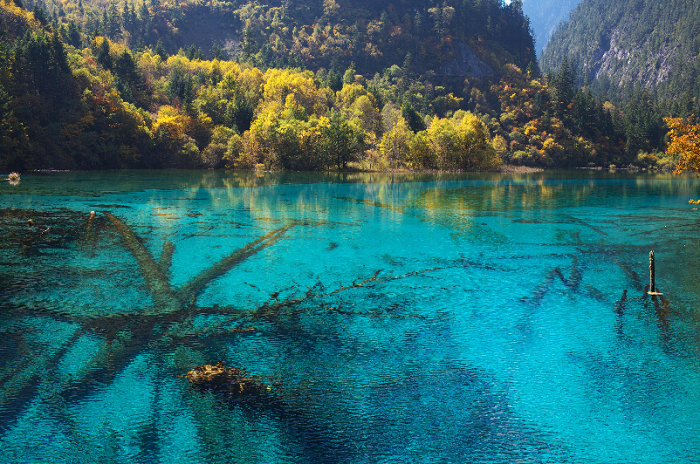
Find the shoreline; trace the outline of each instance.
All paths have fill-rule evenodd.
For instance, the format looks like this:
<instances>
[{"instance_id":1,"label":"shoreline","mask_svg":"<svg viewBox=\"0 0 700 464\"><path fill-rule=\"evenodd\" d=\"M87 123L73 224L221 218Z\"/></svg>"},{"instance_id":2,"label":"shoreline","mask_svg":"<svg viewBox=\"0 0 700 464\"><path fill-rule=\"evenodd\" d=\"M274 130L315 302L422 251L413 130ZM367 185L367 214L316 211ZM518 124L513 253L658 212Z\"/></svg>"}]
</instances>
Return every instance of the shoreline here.
<instances>
[{"instance_id":1,"label":"shoreline","mask_svg":"<svg viewBox=\"0 0 700 464\"><path fill-rule=\"evenodd\" d=\"M23 171L25 173L47 173L70 172L113 171L128 171L151 170L159 171L180 170L195 170L228 171L268 173L275 172L305 172L328 173L332 172L355 173L380 173L391 174L402 173L413 174L468 173L488 172L510 174L528 174L562 170L557 168L547 168L505 164L499 168L494 170L478 171L450 170L414 170L398 169L376 170L366 170L349 168L344 170L316 171L257 170L239 170L222 168L216 169L197 168L193 169L164 168L160 169L103 169L91 170L41 169L34 169ZM670 169L648 168L642 168L629 166L619 167L586 166L570 168L576 170L607 171L624 171L639 172L646 171L655 172L674 171ZM7 178L0 178L0 181L7 181ZM0 173L2 177L8 175Z\"/></svg>"},{"instance_id":2,"label":"shoreline","mask_svg":"<svg viewBox=\"0 0 700 464\"><path fill-rule=\"evenodd\" d=\"M546 170L543 168L538 168L525 166L513 165L504 165L496 172L505 173L515 173L519 174L528 173L536 173L543 172Z\"/></svg>"}]
</instances>

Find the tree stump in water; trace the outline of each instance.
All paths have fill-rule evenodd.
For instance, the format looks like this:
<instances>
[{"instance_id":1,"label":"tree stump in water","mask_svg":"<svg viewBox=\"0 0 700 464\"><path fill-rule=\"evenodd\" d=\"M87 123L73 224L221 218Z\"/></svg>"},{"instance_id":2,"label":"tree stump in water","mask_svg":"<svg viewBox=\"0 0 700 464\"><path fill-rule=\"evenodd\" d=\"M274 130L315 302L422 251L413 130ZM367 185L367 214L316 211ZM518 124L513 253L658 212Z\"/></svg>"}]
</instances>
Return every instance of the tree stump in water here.
<instances>
[{"instance_id":1,"label":"tree stump in water","mask_svg":"<svg viewBox=\"0 0 700 464\"><path fill-rule=\"evenodd\" d=\"M653 296L656 295L662 295L662 293L656 291L655 278L655 253L652 249L649 254L650 264L650 281L649 290L648 294Z\"/></svg>"}]
</instances>

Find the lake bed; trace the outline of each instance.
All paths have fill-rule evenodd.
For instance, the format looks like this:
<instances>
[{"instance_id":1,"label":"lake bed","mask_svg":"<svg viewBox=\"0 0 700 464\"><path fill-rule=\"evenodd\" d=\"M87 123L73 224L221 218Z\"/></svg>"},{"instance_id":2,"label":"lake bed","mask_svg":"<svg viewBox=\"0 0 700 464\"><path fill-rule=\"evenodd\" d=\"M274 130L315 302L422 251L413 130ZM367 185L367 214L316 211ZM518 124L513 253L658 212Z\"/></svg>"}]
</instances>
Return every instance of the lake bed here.
<instances>
[{"instance_id":1,"label":"lake bed","mask_svg":"<svg viewBox=\"0 0 700 464\"><path fill-rule=\"evenodd\" d=\"M105 463L137 462L494 463L677 463L700 462L700 256L699 211L687 201L700 196L700 181L693 177L646 173L550 172L527 174L356 174L247 173L199 171L26 173L17 186L0 183L0 440L6 462ZM275 406L194 387L181 375L196 365L220 362L261 377L270 387ZM656 280L663 297L644 297L652 248L656 254Z\"/></svg>"}]
</instances>

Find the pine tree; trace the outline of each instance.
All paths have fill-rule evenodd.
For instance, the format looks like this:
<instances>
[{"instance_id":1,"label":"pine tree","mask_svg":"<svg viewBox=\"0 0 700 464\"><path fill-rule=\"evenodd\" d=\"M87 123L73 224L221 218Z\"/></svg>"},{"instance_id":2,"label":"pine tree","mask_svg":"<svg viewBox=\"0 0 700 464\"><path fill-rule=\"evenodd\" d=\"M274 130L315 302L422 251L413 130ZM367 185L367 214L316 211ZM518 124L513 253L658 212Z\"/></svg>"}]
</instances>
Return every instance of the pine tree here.
<instances>
[{"instance_id":1,"label":"pine tree","mask_svg":"<svg viewBox=\"0 0 700 464\"><path fill-rule=\"evenodd\" d=\"M121 34L121 15L117 9L116 4L113 0L109 5L105 18L106 18L105 31L108 36L113 39L119 38Z\"/></svg>"},{"instance_id":2,"label":"pine tree","mask_svg":"<svg viewBox=\"0 0 700 464\"><path fill-rule=\"evenodd\" d=\"M410 75L412 73L413 69L413 59L412 55L409 51L405 56L402 68L404 72L406 75Z\"/></svg>"},{"instance_id":3,"label":"pine tree","mask_svg":"<svg viewBox=\"0 0 700 464\"><path fill-rule=\"evenodd\" d=\"M159 39L154 50L154 53L159 56L160 56L161 60L164 61L166 60L168 55L167 54L162 41L163 40Z\"/></svg>"},{"instance_id":4,"label":"pine tree","mask_svg":"<svg viewBox=\"0 0 700 464\"><path fill-rule=\"evenodd\" d=\"M127 31L131 31L135 28L136 18L135 8L131 7L130 3L126 0L124 4L122 12L122 23L124 27Z\"/></svg>"},{"instance_id":5,"label":"pine tree","mask_svg":"<svg viewBox=\"0 0 700 464\"><path fill-rule=\"evenodd\" d=\"M252 59L257 52L257 47L254 35L253 26L250 20L247 20L245 26L243 30L243 40L241 46L241 51L243 60L248 60Z\"/></svg>"},{"instance_id":6,"label":"pine tree","mask_svg":"<svg viewBox=\"0 0 700 464\"><path fill-rule=\"evenodd\" d=\"M552 78L551 81L554 91L554 97L556 104L556 109L559 116L563 115L572 99L574 94L574 73L569 62L568 57L565 56L562 60L559 73Z\"/></svg>"},{"instance_id":7,"label":"pine tree","mask_svg":"<svg viewBox=\"0 0 700 464\"><path fill-rule=\"evenodd\" d=\"M343 83L346 84L350 84L354 82L357 72L355 68L355 64L356 63L352 62L345 72L343 76Z\"/></svg>"},{"instance_id":8,"label":"pine tree","mask_svg":"<svg viewBox=\"0 0 700 464\"><path fill-rule=\"evenodd\" d=\"M210 50L210 56L212 60L223 60L225 57L225 53L223 49L218 43L214 43L214 44Z\"/></svg>"},{"instance_id":9,"label":"pine tree","mask_svg":"<svg viewBox=\"0 0 700 464\"><path fill-rule=\"evenodd\" d=\"M67 43L79 49L81 45L81 39L80 30L76 23L72 19L68 25L66 32L66 37Z\"/></svg>"},{"instance_id":10,"label":"pine tree","mask_svg":"<svg viewBox=\"0 0 700 464\"><path fill-rule=\"evenodd\" d=\"M47 14L42 2L38 1L34 5L33 13L36 20L41 24L45 26L48 24L48 19Z\"/></svg>"},{"instance_id":11,"label":"pine tree","mask_svg":"<svg viewBox=\"0 0 700 464\"><path fill-rule=\"evenodd\" d=\"M10 120L12 116L12 99L10 95L6 92L2 84L0 82L0 147L3 147L4 138L8 133L10 129Z\"/></svg>"},{"instance_id":12,"label":"pine tree","mask_svg":"<svg viewBox=\"0 0 700 464\"><path fill-rule=\"evenodd\" d=\"M150 19L150 13L145 1L146 0L142 0L141 6L140 6L139 10L138 17L141 22L145 22L148 19Z\"/></svg>"},{"instance_id":13,"label":"pine tree","mask_svg":"<svg viewBox=\"0 0 700 464\"><path fill-rule=\"evenodd\" d=\"M103 37L97 53L96 60L104 69L111 70L113 65L113 61L110 52L109 40L105 37Z\"/></svg>"}]
</instances>

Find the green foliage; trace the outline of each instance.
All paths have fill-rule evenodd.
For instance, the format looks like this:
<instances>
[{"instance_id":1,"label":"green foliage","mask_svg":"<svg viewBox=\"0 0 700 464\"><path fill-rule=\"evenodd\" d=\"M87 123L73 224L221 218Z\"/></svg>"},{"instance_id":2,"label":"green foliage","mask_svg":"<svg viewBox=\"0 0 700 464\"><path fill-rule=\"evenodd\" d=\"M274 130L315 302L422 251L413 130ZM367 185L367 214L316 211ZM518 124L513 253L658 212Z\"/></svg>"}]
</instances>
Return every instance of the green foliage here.
<instances>
[{"instance_id":1,"label":"green foliage","mask_svg":"<svg viewBox=\"0 0 700 464\"><path fill-rule=\"evenodd\" d=\"M103 38L98 46L96 54L96 60L104 69L111 70L113 66L113 60L110 51L109 41L105 38Z\"/></svg>"},{"instance_id":2,"label":"green foliage","mask_svg":"<svg viewBox=\"0 0 700 464\"><path fill-rule=\"evenodd\" d=\"M410 102L406 102L408 103L403 104L401 109L402 113L402 116L406 121L409 127L413 132L416 132L427 129L424 122L418 113L413 107Z\"/></svg>"},{"instance_id":3,"label":"green foliage","mask_svg":"<svg viewBox=\"0 0 700 464\"><path fill-rule=\"evenodd\" d=\"M47 13L43 5L40 1L36 1L34 5L33 12L35 18L38 22L44 26L48 24L48 20Z\"/></svg>"},{"instance_id":4,"label":"green foliage","mask_svg":"<svg viewBox=\"0 0 700 464\"><path fill-rule=\"evenodd\" d=\"M154 50L155 54L158 55L164 62L167 58L167 54L163 45L163 40L159 39Z\"/></svg>"},{"instance_id":5,"label":"green foliage","mask_svg":"<svg viewBox=\"0 0 700 464\"><path fill-rule=\"evenodd\" d=\"M125 49L117 58L114 63L115 87L119 92L123 100L130 103L137 103L142 106L146 106L148 99L144 93L144 85L143 80L137 71L135 62L130 52Z\"/></svg>"},{"instance_id":6,"label":"green foliage","mask_svg":"<svg viewBox=\"0 0 700 464\"><path fill-rule=\"evenodd\" d=\"M81 33L78 25L74 21L70 21L66 30L65 38L65 42L70 45L76 48L80 48L82 40L81 37Z\"/></svg>"},{"instance_id":7,"label":"green foliage","mask_svg":"<svg viewBox=\"0 0 700 464\"><path fill-rule=\"evenodd\" d=\"M361 133L353 128L348 122L346 118L336 111L330 111L328 125L322 129L320 147L321 157L327 165L334 164L339 169L343 169L347 167L347 163L354 160L363 143Z\"/></svg>"}]
</instances>

